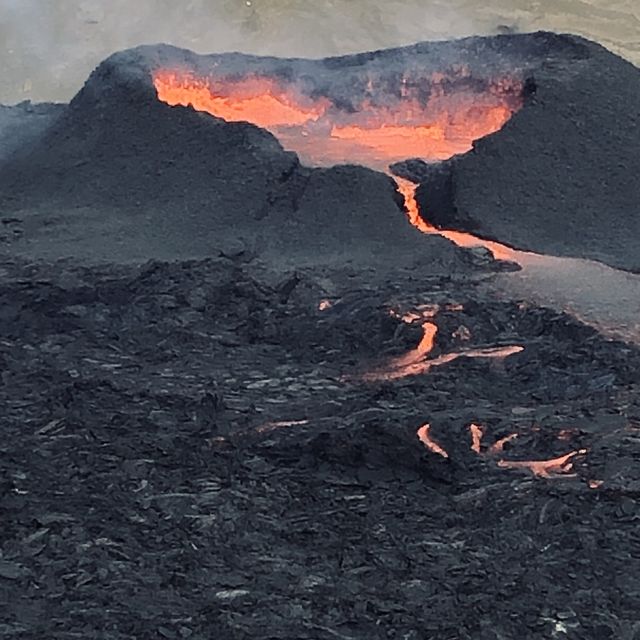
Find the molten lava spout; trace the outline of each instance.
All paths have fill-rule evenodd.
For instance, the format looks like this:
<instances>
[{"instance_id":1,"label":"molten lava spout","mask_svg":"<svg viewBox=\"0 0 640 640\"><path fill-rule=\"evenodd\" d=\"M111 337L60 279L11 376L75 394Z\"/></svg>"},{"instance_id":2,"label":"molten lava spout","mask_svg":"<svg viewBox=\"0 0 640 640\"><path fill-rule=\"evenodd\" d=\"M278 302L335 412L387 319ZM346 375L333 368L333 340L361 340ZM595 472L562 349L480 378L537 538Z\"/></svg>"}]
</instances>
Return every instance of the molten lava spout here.
<instances>
[{"instance_id":1,"label":"molten lava spout","mask_svg":"<svg viewBox=\"0 0 640 640\"><path fill-rule=\"evenodd\" d=\"M430 437L430 430L431 428L429 424L425 424L417 431L417 435L419 439L430 451L447 459L449 458L449 454L436 442Z\"/></svg>"},{"instance_id":2,"label":"molten lava spout","mask_svg":"<svg viewBox=\"0 0 640 640\"><path fill-rule=\"evenodd\" d=\"M499 467L507 469L524 469L528 470L538 477L545 478L570 477L575 477L575 474L570 474L573 467L573 459L577 456L587 454L587 449L582 449L577 451L571 452L563 456L549 460L537 461L522 461L500 460L496 463Z\"/></svg>"},{"instance_id":3,"label":"molten lava spout","mask_svg":"<svg viewBox=\"0 0 640 640\"><path fill-rule=\"evenodd\" d=\"M188 106L231 122L245 121L270 130L284 146L298 153L303 161L327 166L354 162L379 169L406 158L417 157L432 161L439 161L470 150L474 141L500 129L522 104L518 84L506 79L488 84L482 92L450 89L448 79L440 74L414 82L414 91L404 82L400 98L388 96L382 101L363 100L354 111L340 109L327 98L310 98L293 84L262 76L249 76L231 81L211 76L198 76L186 71L162 69L154 73L153 80L159 100L173 106ZM409 221L422 232L440 234L462 247L484 246L498 259L521 263L523 254L498 243L482 240L469 234L437 229L421 218L415 196L416 184L401 178L396 178L399 191L404 196ZM418 99L416 89L422 82L432 87L431 96L427 101Z\"/></svg>"}]
</instances>

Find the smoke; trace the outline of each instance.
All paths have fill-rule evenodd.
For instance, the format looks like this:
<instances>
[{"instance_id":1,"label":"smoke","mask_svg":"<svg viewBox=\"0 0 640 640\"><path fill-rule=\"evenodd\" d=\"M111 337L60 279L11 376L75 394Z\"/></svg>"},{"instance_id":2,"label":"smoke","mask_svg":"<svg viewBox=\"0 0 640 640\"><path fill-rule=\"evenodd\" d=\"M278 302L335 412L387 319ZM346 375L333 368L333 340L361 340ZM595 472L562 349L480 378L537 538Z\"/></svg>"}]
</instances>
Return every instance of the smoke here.
<instances>
[{"instance_id":1,"label":"smoke","mask_svg":"<svg viewBox=\"0 0 640 640\"><path fill-rule=\"evenodd\" d=\"M515 28L526 30L548 28L585 33L606 42L635 42L640 22L636 0L620 0L621 9L604 13L596 5L609 6L607 0L574 1L576 14L558 13L553 0L532 3L526 0L391 0L206 0L66 0L60 3L49 0L0 0L0 60L3 70L0 80L0 103L9 103L24 99L45 100L68 100L78 89L94 67L112 52L145 43L166 42L201 52L238 51L261 54L318 57L386 47L425 40L494 33Z\"/></svg>"}]
</instances>

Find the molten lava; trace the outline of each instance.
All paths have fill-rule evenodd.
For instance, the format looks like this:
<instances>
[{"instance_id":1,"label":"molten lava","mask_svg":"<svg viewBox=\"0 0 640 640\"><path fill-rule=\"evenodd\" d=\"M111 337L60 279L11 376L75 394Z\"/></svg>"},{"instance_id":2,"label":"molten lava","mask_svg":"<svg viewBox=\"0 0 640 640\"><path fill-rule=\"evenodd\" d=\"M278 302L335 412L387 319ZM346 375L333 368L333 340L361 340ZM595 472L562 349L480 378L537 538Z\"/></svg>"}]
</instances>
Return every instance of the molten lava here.
<instances>
[{"instance_id":1,"label":"molten lava","mask_svg":"<svg viewBox=\"0 0 640 640\"><path fill-rule=\"evenodd\" d=\"M488 453L492 455L503 452L505 445L517 439L518 436L515 432L498 440L489 448Z\"/></svg>"},{"instance_id":2,"label":"molten lava","mask_svg":"<svg viewBox=\"0 0 640 640\"><path fill-rule=\"evenodd\" d=\"M481 425L471 424L469 427L469 431L471 435L472 441L471 449L476 453L479 454L481 453L481 443L484 433L484 429Z\"/></svg>"},{"instance_id":3,"label":"molten lava","mask_svg":"<svg viewBox=\"0 0 640 640\"><path fill-rule=\"evenodd\" d=\"M586 455L587 449L580 450L571 452L563 456L548 460L513 460L499 459L496 463L498 467L505 469L522 469L527 470L537 477L544 478L575 477L570 473L573 467L573 459L577 456ZM512 434L497 441L483 454L481 446L485 431L483 427L475 424L470 424L469 429L472 439L471 450L480 455L486 455L493 457L502 452L505 444L517 438L517 434ZM593 489L601 486L589 484Z\"/></svg>"},{"instance_id":4,"label":"molten lava","mask_svg":"<svg viewBox=\"0 0 640 640\"><path fill-rule=\"evenodd\" d=\"M404 197L406 213L411 224L424 233L436 234L441 235L460 247L470 248L482 246L491 252L495 259L517 263L522 266L529 253L515 250L505 245L495 242L481 239L468 233L439 229L425 221L421 216L415 195L418 185L408 180L396 176L392 176L396 182L398 190Z\"/></svg>"},{"instance_id":5,"label":"molten lava","mask_svg":"<svg viewBox=\"0 0 640 640\"><path fill-rule=\"evenodd\" d=\"M354 162L384 170L391 163L413 157L442 160L471 149L473 141L500 129L521 105L521 88L518 82L505 79L486 84L486 90L479 92L471 89L469 84L451 83L452 79L464 82L468 79L462 71L457 71L459 77L447 78L441 75L414 80L401 79L398 92L361 99L360 103L349 108L341 108L326 97L312 98L304 94L295 84L261 76L248 76L234 81L208 76L198 76L186 71L162 69L154 73L153 80L159 99L172 106L188 106L231 122L246 121L268 129L288 148L296 152L304 162L324 166ZM420 90L429 86L429 98L419 97ZM370 80L370 92L376 94L375 82Z\"/></svg>"},{"instance_id":6,"label":"molten lava","mask_svg":"<svg viewBox=\"0 0 640 640\"><path fill-rule=\"evenodd\" d=\"M246 78L239 82L227 82L213 87L206 78L196 78L188 74L182 74L178 72L161 71L154 74L154 84L160 100L172 106L191 106L196 110L206 112L230 122L250 122L265 128L281 126L299 126L319 119L328 107L327 101L313 102L282 90L275 81L265 78Z\"/></svg>"},{"instance_id":7,"label":"molten lava","mask_svg":"<svg viewBox=\"0 0 640 640\"><path fill-rule=\"evenodd\" d=\"M430 451L447 459L449 458L449 454L436 442L430 437L430 430L431 428L429 424L425 424L417 431L417 435L419 439Z\"/></svg>"},{"instance_id":8,"label":"molten lava","mask_svg":"<svg viewBox=\"0 0 640 640\"><path fill-rule=\"evenodd\" d=\"M507 469L525 469L530 471L536 476L543 478L555 478L560 476L569 477L574 477L570 473L573 467L573 459L579 455L584 455L588 452L584 449L572 452L560 457L549 460L540 460L536 461L526 460L522 461L504 460L500 460L496 463L499 467Z\"/></svg>"}]
</instances>

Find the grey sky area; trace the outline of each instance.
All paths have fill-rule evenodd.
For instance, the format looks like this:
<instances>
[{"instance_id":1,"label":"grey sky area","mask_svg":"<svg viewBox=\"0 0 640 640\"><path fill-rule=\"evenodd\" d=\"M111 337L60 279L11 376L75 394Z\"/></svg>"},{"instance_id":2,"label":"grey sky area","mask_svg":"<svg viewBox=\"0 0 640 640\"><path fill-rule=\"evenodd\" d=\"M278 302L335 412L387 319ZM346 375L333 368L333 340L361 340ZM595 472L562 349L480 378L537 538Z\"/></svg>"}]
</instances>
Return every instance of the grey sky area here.
<instances>
[{"instance_id":1,"label":"grey sky area","mask_svg":"<svg viewBox=\"0 0 640 640\"><path fill-rule=\"evenodd\" d=\"M640 1L632 0L485 0L315 0L103 0L0 0L0 103L11 103L26 99L66 101L76 92L94 67L113 51L145 43L166 42L204 52L238 50L252 53L319 57L432 39L494 33L507 29L526 30L549 29L579 33L595 39L640 65Z\"/></svg>"}]
</instances>

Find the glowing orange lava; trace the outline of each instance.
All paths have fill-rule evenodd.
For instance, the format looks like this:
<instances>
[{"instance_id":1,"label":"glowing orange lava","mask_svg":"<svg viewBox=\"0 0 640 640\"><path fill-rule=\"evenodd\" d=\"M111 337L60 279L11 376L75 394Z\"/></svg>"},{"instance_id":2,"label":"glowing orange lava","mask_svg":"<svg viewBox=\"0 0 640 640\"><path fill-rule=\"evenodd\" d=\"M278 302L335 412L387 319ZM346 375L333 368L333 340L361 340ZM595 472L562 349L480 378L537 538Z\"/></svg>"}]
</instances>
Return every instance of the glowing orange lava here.
<instances>
[{"instance_id":1,"label":"glowing orange lava","mask_svg":"<svg viewBox=\"0 0 640 640\"><path fill-rule=\"evenodd\" d=\"M429 424L425 424L417 431L417 435L420 441L431 451L436 454L448 459L449 455L443 448L430 437L430 430L431 428Z\"/></svg>"},{"instance_id":2,"label":"glowing orange lava","mask_svg":"<svg viewBox=\"0 0 640 640\"><path fill-rule=\"evenodd\" d=\"M410 223L424 233L441 235L457 245L466 248L483 247L489 250L495 259L508 261L523 265L528 253L515 250L505 245L495 242L481 239L468 233L439 229L425 221L420 215L419 208L415 195L418 185L408 180L393 175L396 182L398 190L403 196L405 200L405 207Z\"/></svg>"},{"instance_id":3,"label":"glowing orange lava","mask_svg":"<svg viewBox=\"0 0 640 640\"><path fill-rule=\"evenodd\" d=\"M520 86L516 81L497 81L488 85L485 91L479 93L466 88L445 88L449 79L438 75L415 82L412 90L404 80L400 96L386 97L383 103L366 98L353 110L340 109L327 98L309 98L295 84L261 76L249 76L233 81L198 75L184 70L160 69L153 74L153 82L160 100L172 106L188 106L231 122L246 121L271 130L285 147L296 152L304 162L324 166L354 162L384 170L391 163L412 157L442 160L471 149L474 140L499 130L521 105ZM431 88L430 96L426 101L417 96L419 83L428 83ZM371 80L371 91L375 94L376 87ZM462 71L457 71L461 79L466 76Z\"/></svg>"},{"instance_id":4,"label":"glowing orange lava","mask_svg":"<svg viewBox=\"0 0 640 640\"><path fill-rule=\"evenodd\" d=\"M563 456L549 460L540 460L536 461L526 460L522 461L504 460L500 460L496 463L499 467L507 469L524 469L529 471L538 477L544 478L571 477L575 475L570 473L573 467L573 459L579 455L584 455L588 452L585 448L577 451L571 452Z\"/></svg>"},{"instance_id":5,"label":"glowing orange lava","mask_svg":"<svg viewBox=\"0 0 640 640\"><path fill-rule=\"evenodd\" d=\"M309 100L304 101L301 97L281 89L275 81L266 78L248 77L238 82L210 83L206 78L196 78L189 74L169 71L159 71L154 76L154 84L160 100L172 106L191 106L198 111L202 111L231 122L251 122L261 127L268 128L281 125L294 126L317 120L323 115L328 105L326 101L313 102Z\"/></svg>"},{"instance_id":6,"label":"glowing orange lava","mask_svg":"<svg viewBox=\"0 0 640 640\"><path fill-rule=\"evenodd\" d=\"M422 323L423 336L418 346L402 356L394 358L383 368L364 374L361 379L368 382L383 381L390 381L412 376L428 373L431 368L444 365L462 357L492 359L503 359L523 351L524 347L517 345L469 349L448 353L429 359L428 356L433 350L438 329L437 325L430 321L426 321ZM419 312L408 312L401 315L393 309L389 311L390 315L410 324L418 320L433 319L439 311L440 306L427 304L419 306ZM448 305L447 310L459 310L461 305Z\"/></svg>"},{"instance_id":7,"label":"glowing orange lava","mask_svg":"<svg viewBox=\"0 0 640 640\"><path fill-rule=\"evenodd\" d=\"M518 436L515 432L498 440L489 448L488 452L490 455L494 455L503 452L506 444L515 440Z\"/></svg>"},{"instance_id":8,"label":"glowing orange lava","mask_svg":"<svg viewBox=\"0 0 640 640\"><path fill-rule=\"evenodd\" d=\"M480 454L481 452L481 443L484 433L484 429L481 425L472 424L468 427L472 438L472 443L471 448L475 453Z\"/></svg>"},{"instance_id":9,"label":"glowing orange lava","mask_svg":"<svg viewBox=\"0 0 640 640\"><path fill-rule=\"evenodd\" d=\"M517 345L511 345L503 347L492 347L462 350L445 354L429 359L416 359L417 349L412 351L400 358L395 359L385 368L364 374L362 378L365 382L386 381L391 381L407 377L426 374L433 368L451 363L460 358L485 359L493 359L502 360L510 356L524 351L524 347ZM402 363L406 359L411 362Z\"/></svg>"},{"instance_id":10,"label":"glowing orange lava","mask_svg":"<svg viewBox=\"0 0 640 640\"><path fill-rule=\"evenodd\" d=\"M571 452L563 456L548 460L509 460L501 459L496 462L497 466L504 469L522 469L527 470L537 477L543 478L574 477L574 474L570 474L573 467L573 459L577 456L587 454L586 448ZM487 455L491 457L503 452L505 444L517 438L517 434L512 434L497 441L483 454L481 446L485 431L483 427L472 423L468 428L472 438L471 449L479 455ZM594 489L602 485L590 481L589 486Z\"/></svg>"}]
</instances>

